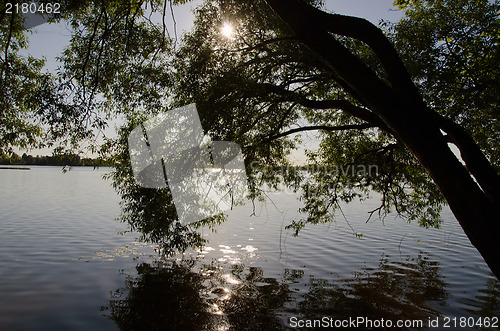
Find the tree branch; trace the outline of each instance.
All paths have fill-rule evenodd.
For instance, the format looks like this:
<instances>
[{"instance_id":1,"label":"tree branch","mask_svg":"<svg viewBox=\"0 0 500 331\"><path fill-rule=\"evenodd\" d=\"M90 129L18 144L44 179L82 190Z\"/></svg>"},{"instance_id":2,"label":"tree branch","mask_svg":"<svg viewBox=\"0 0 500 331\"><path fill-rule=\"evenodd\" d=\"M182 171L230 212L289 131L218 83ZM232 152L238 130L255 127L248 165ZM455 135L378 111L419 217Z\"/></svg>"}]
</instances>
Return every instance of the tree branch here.
<instances>
[{"instance_id":1,"label":"tree branch","mask_svg":"<svg viewBox=\"0 0 500 331\"><path fill-rule=\"evenodd\" d=\"M83 89L83 95L85 98L86 90L86 86L85 82L86 74L87 67L90 60L93 42L97 34L98 26L101 21L103 15L105 10L105 6L102 6L97 20L95 23L93 31L90 37L87 52L82 68L82 73L81 82Z\"/></svg>"},{"instance_id":2,"label":"tree branch","mask_svg":"<svg viewBox=\"0 0 500 331\"><path fill-rule=\"evenodd\" d=\"M310 126L297 128L286 131L279 134L274 135L261 141L263 142L267 142L278 139L285 136L300 132L321 130L330 132L334 131L353 130L351 129L362 130L375 127L377 126L366 123L363 124L348 125L336 126Z\"/></svg>"},{"instance_id":3,"label":"tree branch","mask_svg":"<svg viewBox=\"0 0 500 331\"><path fill-rule=\"evenodd\" d=\"M11 17L9 31L8 37L5 48L5 53L4 66L2 69L2 74L0 77L0 79L3 79L3 73L8 71L8 52L12 38L15 20L15 14L16 13L12 12Z\"/></svg>"},{"instance_id":4,"label":"tree branch","mask_svg":"<svg viewBox=\"0 0 500 331\"><path fill-rule=\"evenodd\" d=\"M6 15L6 5L4 5L6 4L2 5L2 8L0 14L0 25L1 25Z\"/></svg>"},{"instance_id":5,"label":"tree branch","mask_svg":"<svg viewBox=\"0 0 500 331\"><path fill-rule=\"evenodd\" d=\"M298 39L294 37L282 37L278 38L274 38L266 40L260 43L255 45L237 49L233 50L226 50L224 51L231 52L250 51L270 44L282 41L297 41Z\"/></svg>"},{"instance_id":6,"label":"tree branch","mask_svg":"<svg viewBox=\"0 0 500 331\"><path fill-rule=\"evenodd\" d=\"M353 164L356 162L357 162L364 156L374 153L380 154L381 153L385 153L389 151L390 152L396 149L399 145L396 143L392 143L385 146L378 148L369 150L360 154L356 156L351 164Z\"/></svg>"},{"instance_id":7,"label":"tree branch","mask_svg":"<svg viewBox=\"0 0 500 331\"><path fill-rule=\"evenodd\" d=\"M360 103L364 105L389 127L397 139L405 140L407 144L413 144L414 134L409 132L415 128L415 122L426 122L427 111L422 111L425 107L422 99L415 100L415 98L407 99L403 98L404 95L414 95L409 91L400 93L381 79L378 75L341 43L328 31L320 24L321 20L317 14L317 9L301 0L265 0L271 7L288 25L295 33L300 42L316 54L325 67L334 72L349 87L348 91L356 91L353 95ZM424 130L430 134L436 135L436 128L424 126ZM400 129L403 124L410 128ZM397 87L398 90L403 87Z\"/></svg>"},{"instance_id":8,"label":"tree branch","mask_svg":"<svg viewBox=\"0 0 500 331\"><path fill-rule=\"evenodd\" d=\"M268 92L274 93L281 96L283 101L294 101L305 107L315 109L340 109L352 116L360 119L389 132L391 131L379 117L375 114L367 109L353 105L351 102L344 100L311 100L300 94L291 91L281 87L270 84L260 84L261 87Z\"/></svg>"},{"instance_id":9,"label":"tree branch","mask_svg":"<svg viewBox=\"0 0 500 331\"><path fill-rule=\"evenodd\" d=\"M467 169L474 177L486 195L497 207L500 206L500 178L483 153L471 137L467 134L463 128L451 120L441 115L436 113L440 125L443 131L447 132L447 137L457 146L460 152L460 155L465 163Z\"/></svg>"},{"instance_id":10,"label":"tree branch","mask_svg":"<svg viewBox=\"0 0 500 331\"><path fill-rule=\"evenodd\" d=\"M173 8L173 4L172 0L169 0L169 2L171 14L172 19L173 23L174 37L175 37L174 48L177 44L178 39L177 30L177 23L175 17L174 11Z\"/></svg>"},{"instance_id":11,"label":"tree branch","mask_svg":"<svg viewBox=\"0 0 500 331\"><path fill-rule=\"evenodd\" d=\"M410 98L412 101L421 103L421 97L408 72L403 62L394 47L379 28L367 20L363 18L328 13L311 6L307 6L308 11L317 19L318 24L328 31L332 33L353 38L361 41L368 45L375 53L386 72L390 83L393 89L406 98Z\"/></svg>"},{"instance_id":12,"label":"tree branch","mask_svg":"<svg viewBox=\"0 0 500 331\"><path fill-rule=\"evenodd\" d=\"M169 33L168 32L166 28L166 20L165 20L167 4L167 0L164 0L162 18L162 47L160 48L164 48L165 42L165 32Z\"/></svg>"}]
</instances>

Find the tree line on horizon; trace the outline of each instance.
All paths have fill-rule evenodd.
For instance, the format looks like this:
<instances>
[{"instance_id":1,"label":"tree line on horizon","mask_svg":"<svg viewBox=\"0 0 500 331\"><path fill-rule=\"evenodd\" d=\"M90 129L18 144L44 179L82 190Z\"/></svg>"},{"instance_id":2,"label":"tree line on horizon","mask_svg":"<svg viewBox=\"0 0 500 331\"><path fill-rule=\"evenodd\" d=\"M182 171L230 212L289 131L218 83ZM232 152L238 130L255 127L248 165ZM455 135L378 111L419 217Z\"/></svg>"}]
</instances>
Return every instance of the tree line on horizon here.
<instances>
[{"instance_id":1,"label":"tree line on horizon","mask_svg":"<svg viewBox=\"0 0 500 331\"><path fill-rule=\"evenodd\" d=\"M34 156L24 153L20 156L14 153L10 156L5 154L0 157L0 165L29 165L52 166L90 166L94 167L107 166L112 166L104 160L97 158L81 158L78 154L70 153L55 155Z\"/></svg>"}]
</instances>

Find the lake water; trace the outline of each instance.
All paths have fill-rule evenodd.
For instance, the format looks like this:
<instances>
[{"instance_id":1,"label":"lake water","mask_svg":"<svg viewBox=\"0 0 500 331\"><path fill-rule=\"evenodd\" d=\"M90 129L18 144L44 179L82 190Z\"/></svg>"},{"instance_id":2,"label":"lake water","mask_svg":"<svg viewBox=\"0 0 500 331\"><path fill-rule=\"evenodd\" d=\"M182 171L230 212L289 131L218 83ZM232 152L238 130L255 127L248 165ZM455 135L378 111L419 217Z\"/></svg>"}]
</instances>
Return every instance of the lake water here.
<instances>
[{"instance_id":1,"label":"lake water","mask_svg":"<svg viewBox=\"0 0 500 331\"><path fill-rule=\"evenodd\" d=\"M120 215L119 198L108 181L100 179L107 169L74 168L64 175L59 167L32 167L29 171L0 169L0 330L111 330L115 329L152 330L242 330L293 329L299 319L304 323L326 317L338 320L361 317L373 320L420 320L425 323L438 317L441 329L448 318L450 328L462 318L483 322L500 316L500 284L492 275L479 254L471 245L449 211L443 212L443 229L422 229L390 215L383 221L376 219L366 223L367 212L377 206L377 199L345 206L343 210L349 224L341 216L335 223L307 227L296 237L283 228L298 216L300 203L294 195L269 193L270 201L255 205L255 216L251 204L230 210L227 222L217 227L217 232L202 230L210 243L201 251L192 251L167 259L158 258L154 245L137 242L138 233L118 234L128 228L115 219ZM364 236L360 239L353 236L351 228Z\"/></svg>"}]
</instances>

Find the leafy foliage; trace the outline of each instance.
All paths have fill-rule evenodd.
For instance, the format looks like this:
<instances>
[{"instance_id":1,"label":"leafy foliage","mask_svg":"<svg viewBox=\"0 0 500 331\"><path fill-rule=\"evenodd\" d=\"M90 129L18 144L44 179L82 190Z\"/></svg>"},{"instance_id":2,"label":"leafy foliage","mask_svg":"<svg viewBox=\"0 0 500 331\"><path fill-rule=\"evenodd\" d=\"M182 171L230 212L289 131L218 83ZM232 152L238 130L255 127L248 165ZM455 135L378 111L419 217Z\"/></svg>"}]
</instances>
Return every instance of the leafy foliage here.
<instances>
[{"instance_id":1,"label":"leafy foliage","mask_svg":"<svg viewBox=\"0 0 500 331\"><path fill-rule=\"evenodd\" d=\"M346 92L339 78L326 69L308 49L295 42L290 32L274 15L263 2L229 1L207 1L197 12L194 30L185 37L174 62L177 83L174 91L181 104L196 102L199 106L204 127L210 128L209 134L221 139L234 140L244 147L247 164L262 164L248 168L255 198L261 196L260 188L264 178L268 185L290 185L295 188L298 182L306 205L302 210L307 218L295 221L289 226L298 231L308 223L328 222L333 219L341 201L349 202L355 199L366 199L373 190L381 193L383 198L380 207L372 213L383 217L393 209L409 220L418 220L423 226L438 226L440 210L444 201L438 190L415 159L387 133L379 129L323 132L319 150L309 152L310 162L321 170L305 176L304 172L273 172L276 166L289 167L287 156L296 145L296 141L287 137L273 138L299 123L303 126L316 125L331 127L364 124L360 120L334 107L308 108L304 100L318 101L332 100L345 102L361 108ZM339 39L383 77L380 65L366 46L347 38ZM225 21L231 22L236 31L234 38L228 40L218 31ZM377 173L366 174L358 170L376 166Z\"/></svg>"},{"instance_id":2,"label":"leafy foliage","mask_svg":"<svg viewBox=\"0 0 500 331\"><path fill-rule=\"evenodd\" d=\"M51 143L59 140L75 149L83 139L91 139L106 127L111 119L119 117L123 120L116 139L106 139L99 152L115 164L115 171L110 175L123 200L122 220L143 234L143 239L160 243L166 253L204 243L194 228L179 226L168 190L141 189L133 181L127 149L127 137L132 128L149 118L168 109L195 102L206 134L215 140L231 140L242 146L250 185L250 199L265 199L263 188L291 187L302 194L304 218L293 222L289 227L298 231L308 223L329 222L338 215L341 202L368 198L373 191L381 193L381 205L366 218L376 215L382 218L393 210L409 221L417 221L424 226L439 226L439 214L445 200L423 168L382 122L356 116L361 112L369 113L368 106L356 101L349 86L296 38L285 23L281 21L264 1L224 0L207 0L197 9L194 27L179 43L165 29L166 1L156 0L135 2L126 1L65 2L65 18L74 30L71 40L61 57L62 65L57 77L41 73L42 61L22 58L15 54L25 43L20 18L14 18L15 25L2 20L0 24L5 59L2 66L2 91L8 91L1 103L3 115L0 120L1 152L13 146L34 146L41 143L45 124ZM405 11L405 18L395 25L386 24L410 71L429 105L465 127L473 136L494 165L500 165L498 106L499 57L498 44L498 1L407 0L394 2ZM290 132L317 128L322 142L317 150L307 151L311 167L301 170L293 167L288 157L301 138L291 138ZM379 60L365 44L347 37L335 37L385 81L386 75ZM234 29L233 36L224 36L220 30L228 22ZM149 14L162 13L162 21L152 21ZM222 216L201 223L210 224L222 221ZM314 6L321 7L321 1L307 1Z\"/></svg>"},{"instance_id":3,"label":"leafy foliage","mask_svg":"<svg viewBox=\"0 0 500 331\"><path fill-rule=\"evenodd\" d=\"M50 76L41 73L44 61L30 57L26 59L16 55L20 50L27 47L27 39L23 32L23 22L20 16L13 15L9 17L2 15L0 22L0 70L0 89L1 93L0 104L0 155L7 154L12 154L12 147L17 146L21 147L40 146L41 129L31 120L38 97L43 94ZM2 13L5 12L5 5L1 5Z\"/></svg>"},{"instance_id":4,"label":"leafy foliage","mask_svg":"<svg viewBox=\"0 0 500 331\"><path fill-rule=\"evenodd\" d=\"M405 9L405 17L396 24L392 25L393 39L399 50L402 57L428 103L437 111L449 117L468 131L492 163L500 170L500 123L499 119L500 71L500 2L484 0L466 1L437 0L433 1L414 0L410 1L398 1L394 3Z\"/></svg>"},{"instance_id":5,"label":"leafy foliage","mask_svg":"<svg viewBox=\"0 0 500 331\"><path fill-rule=\"evenodd\" d=\"M138 122L131 122L126 126L122 126L119 140L110 140L102 147L113 155L114 170L105 177L112 179L114 187L122 199L120 220L130 225L130 230L141 233L141 240L158 244L160 253L164 255L170 255L177 251L184 251L190 247L194 248L202 246L205 242L200 233L195 230L201 226L213 227L224 220L224 215L220 215L188 225L183 225L177 221L178 217L173 203L172 196L168 188L160 189L144 188L136 184L131 168L127 145L128 134Z\"/></svg>"}]
</instances>

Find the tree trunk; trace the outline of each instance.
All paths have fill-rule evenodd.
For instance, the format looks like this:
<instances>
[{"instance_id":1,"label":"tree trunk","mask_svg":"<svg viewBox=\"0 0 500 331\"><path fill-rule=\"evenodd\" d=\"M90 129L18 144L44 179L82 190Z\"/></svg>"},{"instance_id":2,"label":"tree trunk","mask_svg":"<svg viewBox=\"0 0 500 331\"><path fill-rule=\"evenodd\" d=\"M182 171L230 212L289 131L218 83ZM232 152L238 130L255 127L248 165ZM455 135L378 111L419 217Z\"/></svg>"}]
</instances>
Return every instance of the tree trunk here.
<instances>
[{"instance_id":1,"label":"tree trunk","mask_svg":"<svg viewBox=\"0 0 500 331\"><path fill-rule=\"evenodd\" d=\"M468 171L452 152L442 134L438 125L430 118L423 117L419 122L407 123L396 123L400 139L417 158L422 165L428 172L446 199L453 213L471 242L479 251L495 276L500 280L500 213L497 206L489 199L470 175ZM400 134L403 129L405 134ZM421 129L427 127L426 131Z\"/></svg>"},{"instance_id":2,"label":"tree trunk","mask_svg":"<svg viewBox=\"0 0 500 331\"><path fill-rule=\"evenodd\" d=\"M478 250L496 277L500 279L500 208L497 204L500 178L470 137L464 137L463 129L459 134L451 125L444 125L438 114L428 108L414 86L400 59L394 57L395 51L385 38L380 30L366 21L360 19L324 13L298 0L265 0L295 33L297 38L311 50L355 92L353 96L370 109L389 128L391 133L413 153L432 178L447 201L453 213L471 242ZM329 31L357 38L367 43L376 53L389 76L389 85L383 81L370 69L332 36ZM460 162L450 149L441 130L447 132L456 143L464 156L471 156L469 170ZM338 27L343 24L353 24L352 28ZM478 182L472 177L471 173L477 177ZM363 32L369 28L368 34Z\"/></svg>"}]
</instances>

